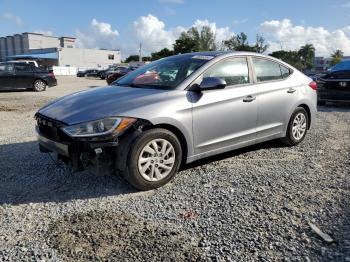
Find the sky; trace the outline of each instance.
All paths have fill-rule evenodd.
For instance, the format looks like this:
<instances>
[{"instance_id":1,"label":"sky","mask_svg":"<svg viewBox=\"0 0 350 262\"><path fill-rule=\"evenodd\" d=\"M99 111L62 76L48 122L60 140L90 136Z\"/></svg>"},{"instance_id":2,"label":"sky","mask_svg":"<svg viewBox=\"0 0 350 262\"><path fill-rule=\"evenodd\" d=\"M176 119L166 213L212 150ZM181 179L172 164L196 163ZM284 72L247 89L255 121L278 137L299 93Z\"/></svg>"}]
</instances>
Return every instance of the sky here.
<instances>
[{"instance_id":1,"label":"sky","mask_svg":"<svg viewBox=\"0 0 350 262\"><path fill-rule=\"evenodd\" d=\"M268 53L282 48L286 50L297 50L302 45L309 43L316 47L316 54L320 56L328 56L337 49L343 50L346 55L350 55L350 0L305 0L283 1L270 0L258 1L230 0L124 0L120 1L112 0L69 0L54 1L40 0L0 0L0 37L25 32L35 32L58 36L72 36L77 37L77 46L87 48L99 48L120 49L124 57L133 54L137 54L139 43L142 43L144 56L165 47L170 48L179 35L193 26L200 28L207 25L214 31L218 43L244 31L248 36L250 41L254 42L256 34L263 35L269 44Z\"/></svg>"}]
</instances>

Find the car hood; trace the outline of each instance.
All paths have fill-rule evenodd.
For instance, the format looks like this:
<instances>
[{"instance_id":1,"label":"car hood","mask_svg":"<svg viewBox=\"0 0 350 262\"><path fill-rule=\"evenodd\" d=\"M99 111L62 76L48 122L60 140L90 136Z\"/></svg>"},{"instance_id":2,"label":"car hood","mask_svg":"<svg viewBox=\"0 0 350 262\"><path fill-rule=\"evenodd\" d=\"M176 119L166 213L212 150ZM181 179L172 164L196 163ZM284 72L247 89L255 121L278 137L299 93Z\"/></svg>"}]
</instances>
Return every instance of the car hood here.
<instances>
[{"instance_id":1,"label":"car hood","mask_svg":"<svg viewBox=\"0 0 350 262\"><path fill-rule=\"evenodd\" d=\"M166 100L168 91L167 90L151 89L137 88L114 86L107 86L80 92L63 97L46 105L39 110L39 114L43 115L52 119L58 120L69 125L94 120L100 119L111 116L127 116L134 117L131 115L127 115L128 111L147 105L161 101Z\"/></svg>"}]
</instances>

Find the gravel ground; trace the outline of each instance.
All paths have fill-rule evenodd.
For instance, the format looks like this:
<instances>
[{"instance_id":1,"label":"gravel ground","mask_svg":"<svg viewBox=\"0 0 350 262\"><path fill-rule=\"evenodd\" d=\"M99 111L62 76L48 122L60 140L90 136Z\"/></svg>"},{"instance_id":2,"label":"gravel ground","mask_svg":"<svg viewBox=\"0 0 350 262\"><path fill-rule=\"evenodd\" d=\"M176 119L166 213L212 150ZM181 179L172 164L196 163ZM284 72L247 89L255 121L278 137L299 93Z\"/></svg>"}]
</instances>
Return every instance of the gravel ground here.
<instances>
[{"instance_id":1,"label":"gravel ground","mask_svg":"<svg viewBox=\"0 0 350 262\"><path fill-rule=\"evenodd\" d=\"M202 261L350 261L350 109L347 105L320 107L315 127L310 131L302 144L296 147L284 147L276 140L204 160L190 165L180 172L172 183L157 190L138 193L122 179L109 173L96 175L88 172L71 174L70 170L51 160L48 155L39 153L33 130L35 124L33 117L36 109L48 101L69 93L105 84L103 81L61 77L59 81L60 85L43 93L21 92L0 92L0 261L84 261L88 260L109 261L133 260L137 261L181 261L185 260ZM327 243L309 227L310 222L332 237L334 243Z\"/></svg>"}]
</instances>

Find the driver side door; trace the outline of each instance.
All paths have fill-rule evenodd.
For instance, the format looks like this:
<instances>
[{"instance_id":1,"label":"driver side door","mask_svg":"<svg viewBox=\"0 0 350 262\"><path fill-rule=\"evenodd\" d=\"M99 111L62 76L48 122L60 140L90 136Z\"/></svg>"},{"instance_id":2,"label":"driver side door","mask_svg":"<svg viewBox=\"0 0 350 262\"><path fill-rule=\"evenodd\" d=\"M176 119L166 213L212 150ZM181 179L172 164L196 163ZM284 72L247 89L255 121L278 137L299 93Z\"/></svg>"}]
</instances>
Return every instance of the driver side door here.
<instances>
[{"instance_id":1,"label":"driver side door","mask_svg":"<svg viewBox=\"0 0 350 262\"><path fill-rule=\"evenodd\" d=\"M196 82L200 83L204 77L217 77L225 80L227 85L224 89L196 92L191 92L191 97L193 105L193 128L194 150L196 155L207 156L231 150L254 143L256 133L257 115L257 103L256 98L257 92L257 88L253 83L253 79L249 65L246 57L235 57L222 60L215 64L204 72L202 76Z\"/></svg>"}]
</instances>

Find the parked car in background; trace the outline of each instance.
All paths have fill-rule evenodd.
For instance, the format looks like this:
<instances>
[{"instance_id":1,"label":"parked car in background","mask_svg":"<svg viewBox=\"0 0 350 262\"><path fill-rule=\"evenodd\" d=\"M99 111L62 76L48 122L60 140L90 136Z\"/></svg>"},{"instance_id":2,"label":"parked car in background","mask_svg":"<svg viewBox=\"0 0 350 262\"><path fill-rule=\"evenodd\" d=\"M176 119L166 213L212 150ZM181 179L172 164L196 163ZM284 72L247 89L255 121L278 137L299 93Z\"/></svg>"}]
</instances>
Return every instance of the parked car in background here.
<instances>
[{"instance_id":1,"label":"parked car in background","mask_svg":"<svg viewBox=\"0 0 350 262\"><path fill-rule=\"evenodd\" d=\"M120 67L116 72L109 74L106 81L107 81L107 84L110 84L118 79L123 76L127 74L132 71L136 70L139 67Z\"/></svg>"},{"instance_id":2,"label":"parked car in background","mask_svg":"<svg viewBox=\"0 0 350 262\"><path fill-rule=\"evenodd\" d=\"M120 71L126 70L129 66L127 65L125 66L119 66L111 68L107 71L106 72L106 79L111 75Z\"/></svg>"},{"instance_id":3,"label":"parked car in background","mask_svg":"<svg viewBox=\"0 0 350 262\"><path fill-rule=\"evenodd\" d=\"M288 145L296 145L302 142L315 119L317 99L315 83L295 68L279 60L259 54L247 52L227 52L220 51L185 54L164 58L143 66L114 82L112 86L98 88L64 97L43 107L36 113L39 147L42 152L56 152L61 160L71 164L77 170L106 163L124 176L132 185L141 190L150 190L168 183L175 175L182 164L265 141L280 138Z\"/></svg>"},{"instance_id":4,"label":"parked car in background","mask_svg":"<svg viewBox=\"0 0 350 262\"><path fill-rule=\"evenodd\" d=\"M31 89L37 92L45 91L47 87L57 86L57 81L54 74L52 70L45 70L39 67L34 66L32 63L10 62L6 62L4 63L0 63L0 89L21 89L25 88L27 89Z\"/></svg>"},{"instance_id":5,"label":"parked car in background","mask_svg":"<svg viewBox=\"0 0 350 262\"><path fill-rule=\"evenodd\" d=\"M98 75L100 71L101 70L95 69L90 69L92 70L87 70L85 73L85 77L98 77Z\"/></svg>"},{"instance_id":6,"label":"parked car in background","mask_svg":"<svg viewBox=\"0 0 350 262\"><path fill-rule=\"evenodd\" d=\"M37 61L33 60L28 60L22 59L20 60L9 61L7 62L14 63L25 63L34 65L35 67L39 67L39 63L38 65Z\"/></svg>"},{"instance_id":7,"label":"parked car in background","mask_svg":"<svg viewBox=\"0 0 350 262\"><path fill-rule=\"evenodd\" d=\"M88 69L86 70L79 70L77 73L77 77L84 77L89 76L93 76L95 75L96 77L99 70L95 69Z\"/></svg>"},{"instance_id":8,"label":"parked car in background","mask_svg":"<svg viewBox=\"0 0 350 262\"><path fill-rule=\"evenodd\" d=\"M327 101L330 102L350 102L350 68L347 70L333 71L327 72L329 73L324 74L317 78L318 90L317 89L318 95L318 105L325 105Z\"/></svg>"},{"instance_id":9,"label":"parked car in background","mask_svg":"<svg viewBox=\"0 0 350 262\"><path fill-rule=\"evenodd\" d=\"M328 72L345 71L350 70L350 60L345 60L341 62L332 67L328 70Z\"/></svg>"}]
</instances>

